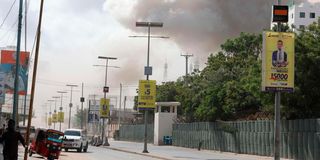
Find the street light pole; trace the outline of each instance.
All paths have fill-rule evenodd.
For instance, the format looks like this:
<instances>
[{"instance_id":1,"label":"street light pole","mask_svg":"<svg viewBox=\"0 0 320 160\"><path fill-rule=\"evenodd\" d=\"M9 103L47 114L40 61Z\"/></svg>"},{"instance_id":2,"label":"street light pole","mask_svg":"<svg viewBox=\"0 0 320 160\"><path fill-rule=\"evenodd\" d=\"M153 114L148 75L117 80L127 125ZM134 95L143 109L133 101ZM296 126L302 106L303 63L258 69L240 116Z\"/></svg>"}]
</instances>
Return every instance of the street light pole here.
<instances>
[{"instance_id":1,"label":"street light pole","mask_svg":"<svg viewBox=\"0 0 320 160\"><path fill-rule=\"evenodd\" d=\"M80 99L81 105L81 119L80 117L81 123L80 121L81 125L80 123L81 126L81 129L83 129L83 121L84 117L83 110L83 104L85 100L84 101L83 91L84 85L82 82L82 95Z\"/></svg>"},{"instance_id":2,"label":"street light pole","mask_svg":"<svg viewBox=\"0 0 320 160\"><path fill-rule=\"evenodd\" d=\"M61 94L61 104L59 110L61 113L63 109L62 105L63 101L63 94L68 92L65 91L58 91L56 92ZM59 120L59 131L61 131L61 120Z\"/></svg>"},{"instance_id":3,"label":"street light pole","mask_svg":"<svg viewBox=\"0 0 320 160\"><path fill-rule=\"evenodd\" d=\"M52 102L55 100L48 100L49 104L49 117L51 117L51 123L52 121L52 114L51 110L52 106L51 108ZM49 125L49 129L51 126L52 125Z\"/></svg>"},{"instance_id":4,"label":"street light pole","mask_svg":"<svg viewBox=\"0 0 320 160\"><path fill-rule=\"evenodd\" d=\"M149 62L150 46L150 28L153 27L163 27L163 23L161 22L136 22L136 26L139 27L148 27L148 40L147 57L147 67L145 69L146 79L147 80L149 80L149 74L150 76L152 72L147 72L146 70L149 69L150 69ZM144 121L145 125L144 130L144 148L143 153L149 153L147 149L147 123L148 111L149 110L145 109Z\"/></svg>"},{"instance_id":5,"label":"street light pole","mask_svg":"<svg viewBox=\"0 0 320 160\"><path fill-rule=\"evenodd\" d=\"M56 116L57 119L57 99L60 97L56 96L51 97L55 99L54 102L55 100L55 106L54 113ZM54 128L55 130L55 125L56 121L52 123L54 123Z\"/></svg>"},{"instance_id":6,"label":"street light pole","mask_svg":"<svg viewBox=\"0 0 320 160\"><path fill-rule=\"evenodd\" d=\"M118 129L120 130L121 116L121 110L122 96L122 83L120 83L120 101L119 105L118 118Z\"/></svg>"},{"instance_id":7,"label":"street light pole","mask_svg":"<svg viewBox=\"0 0 320 160\"><path fill-rule=\"evenodd\" d=\"M109 141L108 143L108 138L109 137L105 136L105 118L102 118L102 130L101 137L103 145L106 146L110 146ZM114 57L109 57L99 56L98 59L105 59L106 61L105 69L106 67L105 76L105 81L104 88L108 87L107 86L107 81L108 65L108 60L114 60L118 59ZM104 90L104 99L106 99L106 95L107 91ZM104 138L105 139L104 144L103 142ZM108 129L108 124L107 126L107 131Z\"/></svg>"},{"instance_id":8,"label":"street light pole","mask_svg":"<svg viewBox=\"0 0 320 160\"><path fill-rule=\"evenodd\" d=\"M78 85L69 84L65 85L71 88L70 93L70 97L69 112L69 116L68 127L70 130L71 122L71 109L73 105L72 102L72 97L73 87L78 87Z\"/></svg>"},{"instance_id":9,"label":"street light pole","mask_svg":"<svg viewBox=\"0 0 320 160\"><path fill-rule=\"evenodd\" d=\"M278 91L276 91L275 94L275 110L274 131L275 129L274 136L274 160L280 160L280 135L281 131L280 120L280 107L281 93ZM280 32L281 32L281 24L279 21L277 24L277 31ZM281 5L281 0L278 0L278 5Z\"/></svg>"}]
</instances>

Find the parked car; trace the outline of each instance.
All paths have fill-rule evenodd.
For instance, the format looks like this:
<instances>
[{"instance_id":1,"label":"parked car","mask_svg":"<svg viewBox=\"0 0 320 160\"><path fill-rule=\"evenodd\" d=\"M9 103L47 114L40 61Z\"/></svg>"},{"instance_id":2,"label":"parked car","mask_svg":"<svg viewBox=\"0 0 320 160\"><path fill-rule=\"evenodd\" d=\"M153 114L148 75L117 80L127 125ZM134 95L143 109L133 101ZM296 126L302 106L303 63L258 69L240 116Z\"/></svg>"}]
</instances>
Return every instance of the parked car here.
<instances>
[{"instance_id":1,"label":"parked car","mask_svg":"<svg viewBox=\"0 0 320 160\"><path fill-rule=\"evenodd\" d=\"M80 129L67 129L66 131L65 129L64 135L65 137L63 143L63 147L66 152L70 149L75 149L78 151L76 152L81 152L83 149L83 152L87 152L88 146L89 144L87 136L85 131Z\"/></svg>"}]
</instances>

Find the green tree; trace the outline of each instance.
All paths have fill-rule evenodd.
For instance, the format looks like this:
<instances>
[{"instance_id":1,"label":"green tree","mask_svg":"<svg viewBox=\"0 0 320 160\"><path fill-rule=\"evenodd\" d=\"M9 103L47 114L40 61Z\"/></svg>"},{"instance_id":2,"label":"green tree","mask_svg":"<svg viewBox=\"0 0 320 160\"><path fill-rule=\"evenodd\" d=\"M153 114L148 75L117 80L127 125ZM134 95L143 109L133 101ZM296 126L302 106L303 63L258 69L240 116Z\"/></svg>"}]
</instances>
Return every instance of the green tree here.
<instances>
[{"instance_id":1,"label":"green tree","mask_svg":"<svg viewBox=\"0 0 320 160\"><path fill-rule=\"evenodd\" d=\"M284 98L282 100L282 104L284 104L284 114L287 118L291 119L300 118L316 118L320 116L320 107L319 109L320 101L320 79L319 81L320 73L320 27L319 23L313 23L304 30L301 30L297 36L295 42L295 89L294 93L285 94Z\"/></svg>"}]
</instances>

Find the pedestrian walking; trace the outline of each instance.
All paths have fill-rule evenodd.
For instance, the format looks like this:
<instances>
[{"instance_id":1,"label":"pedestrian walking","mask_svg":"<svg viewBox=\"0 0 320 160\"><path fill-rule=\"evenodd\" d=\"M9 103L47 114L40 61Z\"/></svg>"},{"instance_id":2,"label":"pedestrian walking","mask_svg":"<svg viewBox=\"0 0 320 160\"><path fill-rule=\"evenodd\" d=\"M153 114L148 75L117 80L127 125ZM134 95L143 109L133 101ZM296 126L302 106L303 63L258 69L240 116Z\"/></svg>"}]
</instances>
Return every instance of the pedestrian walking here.
<instances>
[{"instance_id":1,"label":"pedestrian walking","mask_svg":"<svg viewBox=\"0 0 320 160\"><path fill-rule=\"evenodd\" d=\"M15 130L15 121L9 118L7 128L2 136L1 135L0 141L3 145L3 154L4 160L17 160L18 158L18 140L25 148L25 141L21 134Z\"/></svg>"}]
</instances>

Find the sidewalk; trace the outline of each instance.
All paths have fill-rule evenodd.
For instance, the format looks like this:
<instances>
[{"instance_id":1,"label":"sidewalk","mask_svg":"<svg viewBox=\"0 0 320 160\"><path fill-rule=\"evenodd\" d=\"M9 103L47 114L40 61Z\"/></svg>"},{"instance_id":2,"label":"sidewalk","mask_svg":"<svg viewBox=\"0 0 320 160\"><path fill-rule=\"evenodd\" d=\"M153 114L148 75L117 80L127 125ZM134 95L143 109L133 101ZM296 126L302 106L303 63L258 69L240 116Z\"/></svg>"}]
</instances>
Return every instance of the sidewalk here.
<instances>
[{"instance_id":1,"label":"sidewalk","mask_svg":"<svg viewBox=\"0 0 320 160\"><path fill-rule=\"evenodd\" d=\"M130 142L120 141L109 140L110 146L104 148L130 153L142 155L154 158L162 159L167 160L223 160L272 160L273 158L274 157L269 157L250 155L242 154L238 154L226 152L213 151L209 150L203 150L199 151L195 149L184 148L180 147L168 146L157 146L152 144L148 144L148 149L149 153L142 153L143 149L143 143ZM281 159L284 160L286 159Z\"/></svg>"}]
</instances>

